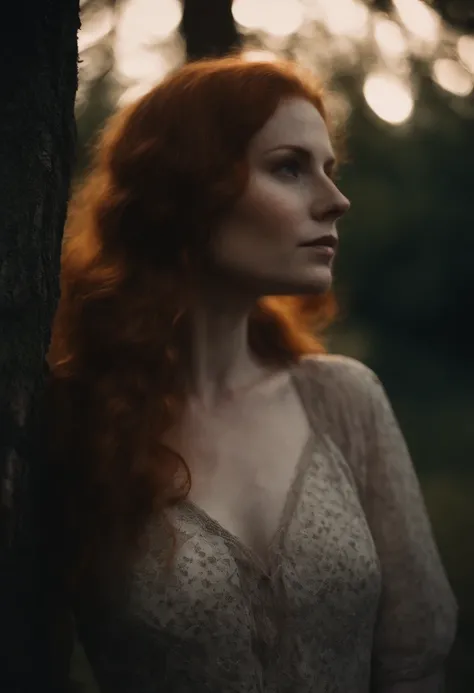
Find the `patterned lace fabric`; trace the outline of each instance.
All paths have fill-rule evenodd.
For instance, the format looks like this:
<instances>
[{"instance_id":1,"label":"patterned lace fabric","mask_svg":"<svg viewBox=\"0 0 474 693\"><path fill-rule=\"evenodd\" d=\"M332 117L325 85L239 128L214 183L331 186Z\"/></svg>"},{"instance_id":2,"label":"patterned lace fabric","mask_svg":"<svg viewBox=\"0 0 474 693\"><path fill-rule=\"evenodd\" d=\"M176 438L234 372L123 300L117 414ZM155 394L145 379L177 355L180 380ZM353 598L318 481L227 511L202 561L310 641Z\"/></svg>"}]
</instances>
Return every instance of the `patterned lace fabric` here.
<instances>
[{"instance_id":1,"label":"patterned lace fabric","mask_svg":"<svg viewBox=\"0 0 474 693\"><path fill-rule=\"evenodd\" d=\"M178 534L178 552L173 572L165 573L159 522L150 523L151 548L136 567L127 595L119 605L79 609L76 613L78 632L100 688L105 693L370 693L400 681L420 681L441 667L454 639L458 609L439 557L413 465L385 392L374 373L355 360L336 356L305 357L291 372L313 430L300 458L266 565L229 532L191 502L185 501L172 511Z\"/></svg>"}]
</instances>

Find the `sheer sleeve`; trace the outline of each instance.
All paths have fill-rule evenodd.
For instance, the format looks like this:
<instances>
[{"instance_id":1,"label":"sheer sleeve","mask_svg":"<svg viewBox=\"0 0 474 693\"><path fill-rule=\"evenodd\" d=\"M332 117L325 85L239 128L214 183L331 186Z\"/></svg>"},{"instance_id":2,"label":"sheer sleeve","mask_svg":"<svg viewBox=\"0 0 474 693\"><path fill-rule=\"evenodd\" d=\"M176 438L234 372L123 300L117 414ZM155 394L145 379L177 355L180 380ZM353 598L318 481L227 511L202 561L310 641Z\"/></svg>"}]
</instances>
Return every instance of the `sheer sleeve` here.
<instances>
[{"instance_id":1,"label":"sheer sleeve","mask_svg":"<svg viewBox=\"0 0 474 693\"><path fill-rule=\"evenodd\" d=\"M457 605L440 559L417 477L405 441L385 392L377 377L367 368L369 396L366 457L365 494L366 515L374 540L381 565L382 579L382 590L373 642L372 675L374 693L434 693L440 689L444 661L453 643L457 621Z\"/></svg>"}]
</instances>

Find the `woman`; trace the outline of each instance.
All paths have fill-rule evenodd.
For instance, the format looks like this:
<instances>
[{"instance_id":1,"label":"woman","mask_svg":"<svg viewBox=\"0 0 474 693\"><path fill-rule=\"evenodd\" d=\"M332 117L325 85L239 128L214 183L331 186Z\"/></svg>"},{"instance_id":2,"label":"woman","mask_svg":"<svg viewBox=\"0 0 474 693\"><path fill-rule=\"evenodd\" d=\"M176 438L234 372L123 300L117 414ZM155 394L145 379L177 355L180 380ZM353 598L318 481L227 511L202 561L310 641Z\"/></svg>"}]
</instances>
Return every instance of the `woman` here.
<instances>
[{"instance_id":1,"label":"woman","mask_svg":"<svg viewBox=\"0 0 474 693\"><path fill-rule=\"evenodd\" d=\"M382 386L368 367L348 358L327 355L317 335L334 314L331 284L338 239L335 223L350 207L334 181L335 158L320 86L290 63L253 63L234 57L187 64L113 119L99 142L94 167L72 205L62 264L62 292L50 352L54 456L58 496L63 500L66 571L78 633L102 691L117 693L259 692L432 693L439 690L444 661L455 635L456 605L439 558L412 463Z\"/></svg>"}]
</instances>

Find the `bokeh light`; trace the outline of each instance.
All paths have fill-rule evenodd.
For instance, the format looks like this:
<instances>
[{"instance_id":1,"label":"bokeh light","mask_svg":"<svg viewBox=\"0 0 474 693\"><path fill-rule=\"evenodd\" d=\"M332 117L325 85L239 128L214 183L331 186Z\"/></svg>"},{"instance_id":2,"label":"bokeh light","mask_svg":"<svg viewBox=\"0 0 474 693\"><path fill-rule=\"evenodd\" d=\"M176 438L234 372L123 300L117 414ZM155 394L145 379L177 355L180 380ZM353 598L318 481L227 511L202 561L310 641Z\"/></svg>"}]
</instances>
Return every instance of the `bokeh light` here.
<instances>
[{"instance_id":1,"label":"bokeh light","mask_svg":"<svg viewBox=\"0 0 474 693\"><path fill-rule=\"evenodd\" d=\"M182 12L181 6L177 0L127 0L120 8L116 30L115 53L115 70L120 79L130 82L139 81L149 82L161 79L172 66L163 51L159 51L159 44L170 38L178 27L181 20Z\"/></svg>"},{"instance_id":2,"label":"bokeh light","mask_svg":"<svg viewBox=\"0 0 474 693\"><path fill-rule=\"evenodd\" d=\"M156 83L143 81L136 84L124 90L120 95L117 101L118 108L120 108L126 105L135 101L152 89L155 84Z\"/></svg>"},{"instance_id":3,"label":"bokeh light","mask_svg":"<svg viewBox=\"0 0 474 693\"><path fill-rule=\"evenodd\" d=\"M439 41L441 25L441 20L438 14L421 0L393 0L393 3L402 22L409 31L416 37L422 41L431 45L435 44Z\"/></svg>"},{"instance_id":4,"label":"bokeh light","mask_svg":"<svg viewBox=\"0 0 474 693\"><path fill-rule=\"evenodd\" d=\"M394 124L400 124L408 120L412 113L414 105L414 101L411 92L410 87L399 79L389 73L372 73L366 78L363 88L364 97L371 108L379 117L387 122Z\"/></svg>"},{"instance_id":5,"label":"bokeh light","mask_svg":"<svg viewBox=\"0 0 474 693\"><path fill-rule=\"evenodd\" d=\"M366 38L369 27L370 13L368 8L364 3L357 0L324 0L321 2L322 20L329 31L335 35L349 36L358 39L362 39Z\"/></svg>"},{"instance_id":6,"label":"bokeh light","mask_svg":"<svg viewBox=\"0 0 474 693\"><path fill-rule=\"evenodd\" d=\"M473 82L472 78L464 68L456 61L449 59L439 59L434 62L433 69L433 75L434 79L443 89L459 96L466 96L471 93L473 86Z\"/></svg>"},{"instance_id":7,"label":"bokeh light","mask_svg":"<svg viewBox=\"0 0 474 693\"><path fill-rule=\"evenodd\" d=\"M417 85L412 71L415 61L423 61L434 82L447 92L463 98L472 92L474 69L474 37L460 34L445 24L438 13L424 0L393 0L385 12L375 10L369 0L234 0L232 7L233 16L242 38L242 49L247 60L272 60L282 57L293 59L312 70L329 85L340 76L351 75L359 79L366 102L378 117L393 125L403 123L411 116L416 99ZM85 85L100 76L103 53L99 48L108 41L113 64L113 75L122 91L121 102L127 101L159 81L173 68L185 61L185 46L179 31L183 8L181 0L121 0L112 11L108 5L101 6L85 21L79 33L80 77L78 100L87 97Z\"/></svg>"},{"instance_id":8,"label":"bokeh light","mask_svg":"<svg viewBox=\"0 0 474 693\"><path fill-rule=\"evenodd\" d=\"M232 11L234 19L239 26L244 29L260 29L265 22L265 18L269 8L268 3L262 2L255 2L255 0L234 0L232 7Z\"/></svg>"},{"instance_id":9,"label":"bokeh light","mask_svg":"<svg viewBox=\"0 0 474 693\"><path fill-rule=\"evenodd\" d=\"M474 74L474 37L464 35L459 38L457 44L457 51L459 56L461 60L468 69Z\"/></svg>"},{"instance_id":10,"label":"bokeh light","mask_svg":"<svg viewBox=\"0 0 474 693\"><path fill-rule=\"evenodd\" d=\"M252 62L269 61L269 62L277 60L278 56L274 53L270 51L258 50L247 50L242 53L242 57L247 61Z\"/></svg>"},{"instance_id":11,"label":"bokeh light","mask_svg":"<svg viewBox=\"0 0 474 693\"><path fill-rule=\"evenodd\" d=\"M232 11L236 23L244 30L252 29L262 31L272 36L279 37L284 37L298 32L305 19L302 7L298 0L261 0L257 2L253 0L234 0Z\"/></svg>"},{"instance_id":12,"label":"bokeh light","mask_svg":"<svg viewBox=\"0 0 474 693\"><path fill-rule=\"evenodd\" d=\"M262 26L262 30L271 35L276 36L288 36L297 32L303 24L304 16L301 5L295 0L274 0L271 7L269 8Z\"/></svg>"},{"instance_id":13,"label":"bokeh light","mask_svg":"<svg viewBox=\"0 0 474 693\"><path fill-rule=\"evenodd\" d=\"M121 5L120 19L121 41L127 40L144 41L159 41L165 39L177 29L181 21L182 15L182 7L178 0L128 0Z\"/></svg>"},{"instance_id":14,"label":"bokeh light","mask_svg":"<svg viewBox=\"0 0 474 693\"><path fill-rule=\"evenodd\" d=\"M379 15L374 18L374 37L381 53L390 58L399 58L407 54L408 50L408 43L399 25L385 16Z\"/></svg>"},{"instance_id":15,"label":"bokeh light","mask_svg":"<svg viewBox=\"0 0 474 693\"><path fill-rule=\"evenodd\" d=\"M110 7L105 6L94 13L90 19L88 19L87 24L82 26L78 34L78 48L79 54L83 55L88 49L95 46L105 38L114 28L114 13Z\"/></svg>"}]
</instances>

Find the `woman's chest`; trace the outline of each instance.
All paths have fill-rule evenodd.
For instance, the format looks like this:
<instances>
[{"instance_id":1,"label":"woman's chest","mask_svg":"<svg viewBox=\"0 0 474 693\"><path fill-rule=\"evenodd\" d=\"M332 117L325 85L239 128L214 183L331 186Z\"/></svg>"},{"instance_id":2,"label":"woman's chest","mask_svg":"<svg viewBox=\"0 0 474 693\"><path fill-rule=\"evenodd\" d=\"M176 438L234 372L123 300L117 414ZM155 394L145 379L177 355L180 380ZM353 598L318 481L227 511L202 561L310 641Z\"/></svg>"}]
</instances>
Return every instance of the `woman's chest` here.
<instances>
[{"instance_id":1,"label":"woman's chest","mask_svg":"<svg viewBox=\"0 0 474 693\"><path fill-rule=\"evenodd\" d=\"M184 458L191 473L191 489L187 500L264 560L270 543L278 528L288 495L309 442L311 431L305 412L297 396L292 391L286 391L277 399L264 402L257 400L247 402L247 406L239 408L227 408L210 416L203 412L192 412L184 420L172 444Z\"/></svg>"},{"instance_id":2,"label":"woman's chest","mask_svg":"<svg viewBox=\"0 0 474 693\"><path fill-rule=\"evenodd\" d=\"M151 526L151 547L136 568L129 598L120 614L105 619L94 609L90 615L92 633L99 648L109 641L116 656L116 641L123 641L125 656L131 643L138 643L140 653L149 652L152 674L165 663L167 671L189 674L190 666L207 682L212 679L208 665L217 662L225 680L217 690L235 689L227 682L232 681L236 690L263 690L245 680L240 689L234 683L247 672L260 671L265 661L278 677L290 677L283 690L296 690L295 683L299 678L301 690L316 690L322 683L332 690L349 690L359 676L361 682L356 690L367 690L374 627L380 594L380 570L373 542L355 491L348 479L342 458L326 446L316 444L299 486L295 488L294 501L284 531L273 548L272 568L267 576L238 543L207 522L189 506L175 506L170 514L178 536L172 570L167 570L160 525Z\"/></svg>"},{"instance_id":3,"label":"woman's chest","mask_svg":"<svg viewBox=\"0 0 474 693\"><path fill-rule=\"evenodd\" d=\"M210 636L205 623L214 622L214 608L224 628L238 627L242 638L249 637L254 624L254 606L273 622L274 617L283 617L286 631L304 642L317 641L320 648L325 644L337 653L345 649L348 635L356 639L363 631L368 638L374 621L380 593L380 568L374 543L355 490L337 453L315 447L299 484L295 486L292 501L288 506L285 521L277 540L272 544L266 571L261 561L247 551L247 547L212 522L192 505L176 506L171 516L178 538L174 568L169 579L165 577L158 551L151 551L146 558L144 569L138 571L134 610L149 617L163 628L170 628L175 636L199 622L203 639Z\"/></svg>"}]
</instances>

